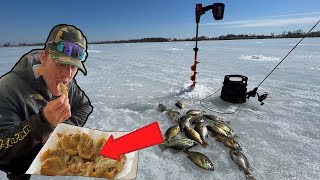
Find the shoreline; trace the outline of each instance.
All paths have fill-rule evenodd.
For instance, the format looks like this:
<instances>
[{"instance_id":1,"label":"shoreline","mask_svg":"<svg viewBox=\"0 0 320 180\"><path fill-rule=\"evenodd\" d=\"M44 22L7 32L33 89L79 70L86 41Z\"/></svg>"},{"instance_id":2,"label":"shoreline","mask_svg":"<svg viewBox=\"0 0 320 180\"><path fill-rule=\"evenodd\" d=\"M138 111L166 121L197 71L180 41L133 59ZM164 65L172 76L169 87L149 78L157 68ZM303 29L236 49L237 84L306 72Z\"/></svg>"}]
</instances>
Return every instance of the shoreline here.
<instances>
[{"instance_id":1,"label":"shoreline","mask_svg":"<svg viewBox=\"0 0 320 180\"><path fill-rule=\"evenodd\" d=\"M145 38L141 39L124 40L110 41L90 42L87 44L116 44L135 43L144 43L163 42L191 42L195 41L195 38L191 39L190 38L186 39L176 39L174 40L170 38L166 39L166 38L159 38L161 39L162 40L157 40L155 39L160 39L158 38ZM249 40L268 39L299 39L303 38L303 36L299 37L255 37L239 38L235 37L231 38L227 37L221 38L203 38L203 35L201 39L201 37L198 38L198 41L220 41L227 40L225 41L232 40ZM20 44L8 45L4 45L0 46L0 48L7 47L18 47L37 46L43 46L46 44L44 43L34 43L30 44L24 43L18 43ZM308 36L304 38L319 38L320 36L314 36L310 37Z\"/></svg>"}]
</instances>

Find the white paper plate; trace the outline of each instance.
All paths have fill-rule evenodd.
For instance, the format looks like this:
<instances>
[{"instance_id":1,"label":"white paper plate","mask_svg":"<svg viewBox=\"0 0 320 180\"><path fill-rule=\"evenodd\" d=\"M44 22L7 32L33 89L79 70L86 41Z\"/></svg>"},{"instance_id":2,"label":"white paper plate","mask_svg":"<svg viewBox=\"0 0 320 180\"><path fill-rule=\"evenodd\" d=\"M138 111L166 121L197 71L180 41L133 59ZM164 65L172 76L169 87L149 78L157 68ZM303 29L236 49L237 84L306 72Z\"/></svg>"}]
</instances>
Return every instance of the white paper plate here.
<instances>
[{"instance_id":1,"label":"white paper plate","mask_svg":"<svg viewBox=\"0 0 320 180\"><path fill-rule=\"evenodd\" d=\"M107 140L111 134L112 134L114 138L118 138L130 132L104 132L87 128L70 125L62 123L55 128L55 129L45 144L36 157L27 171L26 174L33 174L40 175L40 168L41 166L40 155L44 152L49 148L54 149L58 140L58 138L57 133L64 134L78 133L82 133L83 132L87 134L95 141L99 139L100 137L104 137ZM135 178L137 174L138 158L138 151L135 151L124 155L127 157L127 161L124 165L123 169L119 172L117 174L114 179L121 179L119 178L128 179L133 179Z\"/></svg>"}]
</instances>

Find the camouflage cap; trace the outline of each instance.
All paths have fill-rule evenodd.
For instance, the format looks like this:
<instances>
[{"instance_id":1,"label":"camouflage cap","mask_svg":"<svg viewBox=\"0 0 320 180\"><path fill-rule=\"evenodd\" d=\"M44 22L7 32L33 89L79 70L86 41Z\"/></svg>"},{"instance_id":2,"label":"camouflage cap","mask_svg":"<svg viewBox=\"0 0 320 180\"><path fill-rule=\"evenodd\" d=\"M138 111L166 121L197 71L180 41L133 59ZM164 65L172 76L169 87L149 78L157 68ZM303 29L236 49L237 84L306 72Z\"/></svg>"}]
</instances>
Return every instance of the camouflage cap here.
<instances>
[{"instance_id":1,"label":"camouflage cap","mask_svg":"<svg viewBox=\"0 0 320 180\"><path fill-rule=\"evenodd\" d=\"M87 42L86 38L81 31L74 26L72 25L63 24L59 24L52 29L49 35L45 45L46 46L50 43L54 42L58 42L62 41L67 42L71 42L76 44L83 48L85 50L87 50ZM83 62L77 59L72 58L64 54L53 49L49 47L49 51L51 55L53 60L54 60L58 63L72 65L78 67L86 76L86 70L83 64Z\"/></svg>"}]
</instances>

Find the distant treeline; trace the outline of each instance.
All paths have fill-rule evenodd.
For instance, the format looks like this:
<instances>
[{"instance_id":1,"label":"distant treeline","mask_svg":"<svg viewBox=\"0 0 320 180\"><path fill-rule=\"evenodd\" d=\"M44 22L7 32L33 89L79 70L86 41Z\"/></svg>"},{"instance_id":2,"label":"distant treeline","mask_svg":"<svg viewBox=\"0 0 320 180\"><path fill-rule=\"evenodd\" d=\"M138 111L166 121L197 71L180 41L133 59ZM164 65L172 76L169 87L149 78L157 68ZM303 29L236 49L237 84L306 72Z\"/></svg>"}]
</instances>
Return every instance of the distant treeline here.
<instances>
[{"instance_id":1,"label":"distant treeline","mask_svg":"<svg viewBox=\"0 0 320 180\"><path fill-rule=\"evenodd\" d=\"M286 38L301 38L307 33L300 29L299 30L293 31L287 31L289 32L284 31L282 34L278 34L272 33L269 35L260 35L252 34L248 35L244 34L236 35L234 34L222 35L218 37L212 37L212 38L204 36L199 36L198 39L199 41L206 40L228 40L249 39L265 39ZM187 41L195 41L196 39L195 37L191 38L177 39L179 38L168 38L156 37L153 37L149 38L136 39L126 40L104 41L89 42L89 44L101 44L122 43L134 43L153 42L166 42ZM16 45L12 45L12 44L8 42L3 45L3 47L20 46L44 46L44 43L20 43ZM320 31L315 31L317 32L311 32L306 36L309 37L320 37Z\"/></svg>"}]
</instances>

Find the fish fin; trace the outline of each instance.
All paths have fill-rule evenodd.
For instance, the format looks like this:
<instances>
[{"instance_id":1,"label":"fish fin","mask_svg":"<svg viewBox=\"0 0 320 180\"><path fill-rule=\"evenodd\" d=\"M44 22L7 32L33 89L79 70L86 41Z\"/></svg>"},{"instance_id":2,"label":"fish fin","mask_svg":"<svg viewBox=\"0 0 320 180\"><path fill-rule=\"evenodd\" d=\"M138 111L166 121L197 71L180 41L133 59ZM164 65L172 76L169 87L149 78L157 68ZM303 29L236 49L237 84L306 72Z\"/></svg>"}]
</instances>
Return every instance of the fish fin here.
<instances>
[{"instance_id":1,"label":"fish fin","mask_svg":"<svg viewBox=\"0 0 320 180\"><path fill-rule=\"evenodd\" d=\"M224 122L230 125L232 123L230 121L226 121Z\"/></svg>"},{"instance_id":2,"label":"fish fin","mask_svg":"<svg viewBox=\"0 0 320 180\"><path fill-rule=\"evenodd\" d=\"M237 139L241 138L237 135L233 135L233 138Z\"/></svg>"},{"instance_id":3,"label":"fish fin","mask_svg":"<svg viewBox=\"0 0 320 180\"><path fill-rule=\"evenodd\" d=\"M164 143L158 145L161 150L161 151L165 151L168 147L167 143L164 142Z\"/></svg>"},{"instance_id":4,"label":"fish fin","mask_svg":"<svg viewBox=\"0 0 320 180\"><path fill-rule=\"evenodd\" d=\"M211 132L212 133L208 133L212 136L210 137L217 138L215 137L219 134L215 133Z\"/></svg>"},{"instance_id":5,"label":"fish fin","mask_svg":"<svg viewBox=\"0 0 320 180\"><path fill-rule=\"evenodd\" d=\"M208 144L208 143L204 141L203 140L201 144L202 146L202 147L206 148Z\"/></svg>"},{"instance_id":6,"label":"fish fin","mask_svg":"<svg viewBox=\"0 0 320 180\"><path fill-rule=\"evenodd\" d=\"M171 153L176 154L181 152L184 152L186 150L176 150Z\"/></svg>"},{"instance_id":7,"label":"fish fin","mask_svg":"<svg viewBox=\"0 0 320 180\"><path fill-rule=\"evenodd\" d=\"M187 149L183 150L183 152L187 154L189 151L190 150Z\"/></svg>"},{"instance_id":8,"label":"fish fin","mask_svg":"<svg viewBox=\"0 0 320 180\"><path fill-rule=\"evenodd\" d=\"M253 169L249 163L248 161L249 170L254 171L254 167Z\"/></svg>"}]
</instances>

